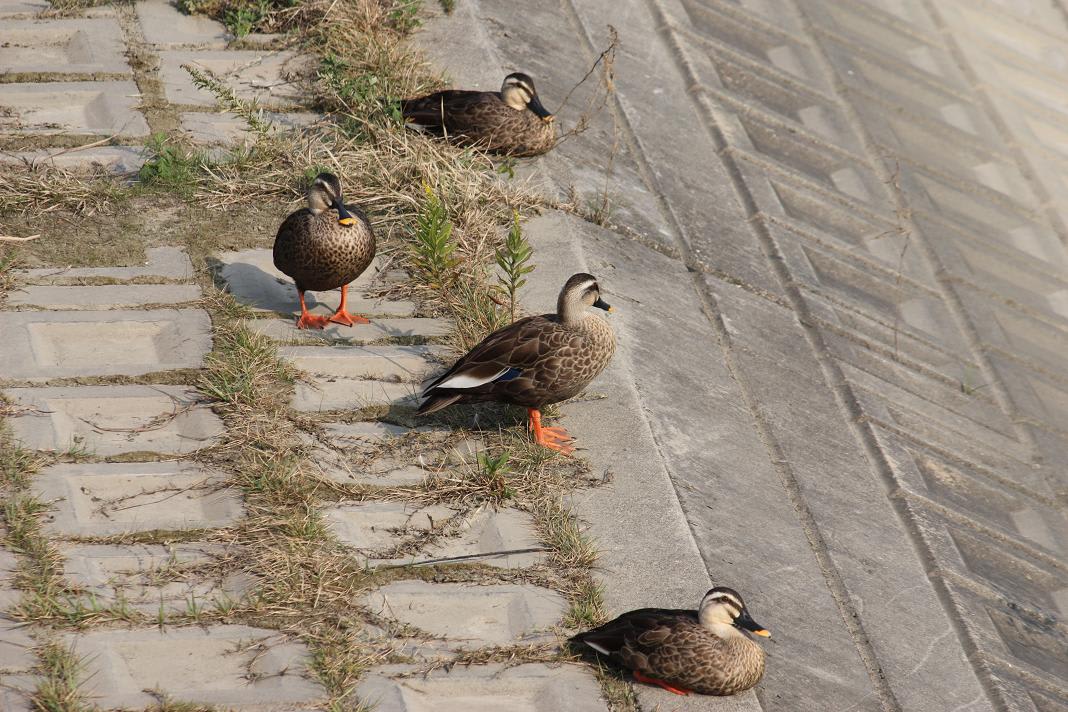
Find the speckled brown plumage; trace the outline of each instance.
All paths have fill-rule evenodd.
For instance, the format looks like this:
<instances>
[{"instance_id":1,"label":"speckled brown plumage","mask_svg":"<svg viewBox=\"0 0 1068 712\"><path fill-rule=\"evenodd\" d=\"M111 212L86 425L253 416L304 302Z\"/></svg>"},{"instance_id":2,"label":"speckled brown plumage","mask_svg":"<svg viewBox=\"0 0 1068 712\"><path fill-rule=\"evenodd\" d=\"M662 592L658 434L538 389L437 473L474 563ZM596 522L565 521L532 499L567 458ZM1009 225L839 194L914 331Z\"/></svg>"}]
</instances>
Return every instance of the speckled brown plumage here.
<instances>
[{"instance_id":1,"label":"speckled brown plumage","mask_svg":"<svg viewBox=\"0 0 1068 712\"><path fill-rule=\"evenodd\" d=\"M300 291L325 291L339 288L352 282L364 272L375 256L376 244L374 235L366 215L355 206L345 205L346 209L356 217L356 221L348 226L339 224L337 213L329 209L315 216L307 207L291 213L279 228L273 250L274 264L282 272L292 278Z\"/></svg>"},{"instance_id":2,"label":"speckled brown plumage","mask_svg":"<svg viewBox=\"0 0 1068 712\"><path fill-rule=\"evenodd\" d=\"M571 277L561 290L556 313L524 318L491 334L427 387L422 394L427 398L417 412L421 415L432 413L455 403L498 401L528 408L531 428L538 443L569 455L573 450L570 437L561 428L542 428L540 409L546 405L574 397L607 366L615 350L615 339L611 327L604 319L585 310L592 305L605 310L611 309L601 298L596 280L591 274L579 273Z\"/></svg>"},{"instance_id":3,"label":"speckled brown plumage","mask_svg":"<svg viewBox=\"0 0 1068 712\"><path fill-rule=\"evenodd\" d=\"M712 695L730 695L749 689L758 683L765 671L765 653L742 629L768 635L749 616L736 592L723 587L711 590L705 599L729 592L742 609L728 613L735 618L735 623L712 621L702 624L702 614L694 610L648 608L630 611L599 627L571 638L572 645L587 646L643 678L678 692L689 691Z\"/></svg>"},{"instance_id":4,"label":"speckled brown plumage","mask_svg":"<svg viewBox=\"0 0 1068 712\"><path fill-rule=\"evenodd\" d=\"M517 157L535 156L546 152L554 146L556 139L555 124L533 93L533 84L526 75L516 74L509 77L522 77L524 82L529 82L532 98L530 105L514 108L508 104L502 92L486 92L462 90L447 90L401 102L401 111L406 120L434 134L447 136L461 145L474 146L493 153ZM545 116L540 116L531 106L537 107Z\"/></svg>"},{"instance_id":5,"label":"speckled brown plumage","mask_svg":"<svg viewBox=\"0 0 1068 712\"><path fill-rule=\"evenodd\" d=\"M470 403L496 401L537 409L575 396L607 366L615 350L614 334L606 321L595 314L585 313L570 319L571 314L558 313L523 318L491 334L427 387L424 392L428 399L419 410L420 414L430 413L453 403ZM505 369L513 369L499 378L474 387L458 389L438 386L454 376L465 375L475 379L487 378ZM592 276L583 274L571 278L561 294L560 311L567 309L569 285L595 280Z\"/></svg>"}]
</instances>

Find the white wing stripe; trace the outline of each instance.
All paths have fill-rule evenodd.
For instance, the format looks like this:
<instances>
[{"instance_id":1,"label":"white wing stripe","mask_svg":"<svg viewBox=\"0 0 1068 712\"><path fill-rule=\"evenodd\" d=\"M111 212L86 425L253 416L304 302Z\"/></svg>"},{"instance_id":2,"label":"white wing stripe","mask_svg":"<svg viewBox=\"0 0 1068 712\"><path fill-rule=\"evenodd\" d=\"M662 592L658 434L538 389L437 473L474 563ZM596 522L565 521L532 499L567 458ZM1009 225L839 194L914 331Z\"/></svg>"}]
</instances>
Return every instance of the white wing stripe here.
<instances>
[{"instance_id":1,"label":"white wing stripe","mask_svg":"<svg viewBox=\"0 0 1068 712\"><path fill-rule=\"evenodd\" d=\"M460 389L473 388L493 381L499 378L510 370L508 366L498 372L488 377L480 378L465 374L458 374L436 385L435 388L445 388Z\"/></svg>"}]
</instances>

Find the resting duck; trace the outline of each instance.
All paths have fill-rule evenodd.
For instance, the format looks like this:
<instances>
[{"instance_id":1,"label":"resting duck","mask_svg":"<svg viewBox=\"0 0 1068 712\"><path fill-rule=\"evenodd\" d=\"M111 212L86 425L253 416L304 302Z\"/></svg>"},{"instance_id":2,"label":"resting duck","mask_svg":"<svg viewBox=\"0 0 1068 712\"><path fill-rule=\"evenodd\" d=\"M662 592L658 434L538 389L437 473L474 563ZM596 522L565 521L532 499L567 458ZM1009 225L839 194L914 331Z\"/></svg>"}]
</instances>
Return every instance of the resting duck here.
<instances>
[{"instance_id":1,"label":"resting duck","mask_svg":"<svg viewBox=\"0 0 1068 712\"><path fill-rule=\"evenodd\" d=\"M596 277L586 273L578 273L569 278L559 294L556 313L523 318L491 334L424 389L425 401L418 410L419 416L432 413L455 403L471 403L495 401L526 407L535 441L542 446L568 454L573 453L572 438L561 428L542 427L540 410L547 405L572 398L583 390L608 364L615 350L615 340L611 327L604 319L587 311L588 306L611 311L611 307L601 299Z\"/></svg>"},{"instance_id":2,"label":"resting duck","mask_svg":"<svg viewBox=\"0 0 1068 712\"><path fill-rule=\"evenodd\" d=\"M302 313L296 324L299 329L310 328L321 329L331 322L349 326L370 323L366 318L351 314L346 310L347 286L364 272L375 256L376 240L366 215L354 206L346 206L343 200L340 181L334 174L324 172L319 174L307 192L307 206L290 214L279 228L273 248L274 265L295 281ZM341 288L341 300L337 311L329 317L308 313L304 296L305 291L324 291Z\"/></svg>"},{"instance_id":3,"label":"resting duck","mask_svg":"<svg viewBox=\"0 0 1068 712\"><path fill-rule=\"evenodd\" d=\"M493 153L517 157L538 156L552 148L556 140L553 116L541 103L531 78L524 73L512 73L505 78L500 92L483 92L467 90L447 90L401 102L401 112L406 121L414 126L438 135L444 135L462 145L476 146Z\"/></svg>"},{"instance_id":4,"label":"resting duck","mask_svg":"<svg viewBox=\"0 0 1068 712\"><path fill-rule=\"evenodd\" d=\"M750 689L761 679L765 668L765 653L749 634L770 637L770 633L752 619L740 595L728 587L715 587L706 593L698 610L679 610L650 608L630 611L595 629L572 637L570 643L587 647L632 671L635 680L657 685L677 694L687 694L691 691L711 695L730 695Z\"/></svg>"}]
</instances>

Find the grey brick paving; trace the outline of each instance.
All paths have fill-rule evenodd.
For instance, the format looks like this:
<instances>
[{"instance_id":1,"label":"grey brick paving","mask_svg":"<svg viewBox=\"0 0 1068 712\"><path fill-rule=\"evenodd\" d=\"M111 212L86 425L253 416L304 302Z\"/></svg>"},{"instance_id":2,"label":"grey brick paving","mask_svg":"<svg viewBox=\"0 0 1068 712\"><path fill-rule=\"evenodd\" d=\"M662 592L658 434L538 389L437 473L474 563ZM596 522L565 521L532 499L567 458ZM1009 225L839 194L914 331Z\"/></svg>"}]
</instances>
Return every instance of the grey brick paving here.
<instances>
[{"instance_id":1,"label":"grey brick paving","mask_svg":"<svg viewBox=\"0 0 1068 712\"><path fill-rule=\"evenodd\" d=\"M31 285L11 291L6 297L6 303L11 306L28 306L56 310L89 310L103 308L123 308L157 304L179 303L195 301L203 297L200 288L192 285L107 285L87 287L71 286L39 286Z\"/></svg>"},{"instance_id":2,"label":"grey brick paving","mask_svg":"<svg viewBox=\"0 0 1068 712\"><path fill-rule=\"evenodd\" d=\"M211 346L210 320L206 312L196 309L167 309L139 311L28 312L9 312L0 314L0 327L6 335L0 347L0 360L13 366L4 369L6 378L34 380L79 376L134 375L174 369L199 367Z\"/></svg>"},{"instance_id":3,"label":"grey brick paving","mask_svg":"<svg viewBox=\"0 0 1068 712\"><path fill-rule=\"evenodd\" d=\"M226 477L221 473L189 463L134 463L57 464L46 468L33 482L34 491L41 500L52 503L52 510L47 517L45 527L50 532L81 536L100 536L140 531L222 527L235 522L243 512L239 493L226 487Z\"/></svg>"},{"instance_id":4,"label":"grey brick paving","mask_svg":"<svg viewBox=\"0 0 1068 712\"><path fill-rule=\"evenodd\" d=\"M536 586L516 584L477 585L444 583L438 584L419 581L397 581L379 589L368 596L366 604L374 613L412 626L431 635L443 637L458 647L473 648L492 645L528 644L555 640L549 629L557 624L567 610L565 599L556 592Z\"/></svg>"},{"instance_id":5,"label":"grey brick paving","mask_svg":"<svg viewBox=\"0 0 1068 712\"><path fill-rule=\"evenodd\" d=\"M102 456L139 452L170 454L188 453L215 443L224 430L221 420L204 405L200 404L191 388L177 386L135 386L106 386L11 388L3 392L14 403L14 413L6 420L16 438L32 449L63 451L74 449Z\"/></svg>"},{"instance_id":6,"label":"grey brick paving","mask_svg":"<svg viewBox=\"0 0 1068 712\"><path fill-rule=\"evenodd\" d=\"M242 118L228 114L206 113L183 113L180 118L182 127L194 140L206 144L229 144L254 141L256 137ZM308 112L293 112L289 113L265 112L263 119L268 122L278 131L297 130L307 127L319 119L318 115Z\"/></svg>"},{"instance_id":7,"label":"grey brick paving","mask_svg":"<svg viewBox=\"0 0 1068 712\"><path fill-rule=\"evenodd\" d=\"M167 0L142 0L135 5L137 15L145 40L161 48L188 46L216 49L224 48L230 37L224 25L203 15L189 15L181 12L174 3Z\"/></svg>"},{"instance_id":8,"label":"grey brick paving","mask_svg":"<svg viewBox=\"0 0 1068 712\"><path fill-rule=\"evenodd\" d=\"M110 18L91 19L8 20L0 30L0 66L13 73L44 73L61 72L67 74L113 73L128 74L130 69L124 56L125 47L117 20Z\"/></svg>"},{"instance_id":9,"label":"grey brick paving","mask_svg":"<svg viewBox=\"0 0 1068 712\"><path fill-rule=\"evenodd\" d=\"M17 272L20 278L36 283L59 284L68 279L91 278L100 277L119 280L128 280L140 278L181 279L190 279L193 274L191 262L183 249L175 247L146 248L146 259L143 265L127 267L51 267L27 269Z\"/></svg>"},{"instance_id":10,"label":"grey brick paving","mask_svg":"<svg viewBox=\"0 0 1068 712\"><path fill-rule=\"evenodd\" d=\"M445 319L412 317L388 317L372 318L371 324L361 324L350 327L335 324L331 324L322 330L300 330L295 327L296 315L290 320L268 319L255 319L245 322L250 330L281 342L294 342L303 344L328 343L352 343L356 344L391 339L429 338L446 335L451 327Z\"/></svg>"},{"instance_id":11,"label":"grey brick paving","mask_svg":"<svg viewBox=\"0 0 1068 712\"><path fill-rule=\"evenodd\" d=\"M571 712L602 712L608 708L600 696L600 689L592 673L573 667L552 667L541 664L526 664L508 668L497 664L469 667L454 666L447 670L439 669L427 675L405 675L419 668L404 666L385 666L372 669L356 690L359 700L374 704L378 712L428 712L432 710L463 710L467 712L497 712L504 709L517 712L537 712L541 710L567 710Z\"/></svg>"},{"instance_id":12,"label":"grey brick paving","mask_svg":"<svg viewBox=\"0 0 1068 712\"><path fill-rule=\"evenodd\" d=\"M112 136L142 137L149 135L149 127L142 115L135 110L139 95L136 85L131 81L100 81L96 82L57 82L45 84L19 83L0 84L0 105L10 110L0 116L0 133L85 134Z\"/></svg>"},{"instance_id":13,"label":"grey brick paving","mask_svg":"<svg viewBox=\"0 0 1068 712\"><path fill-rule=\"evenodd\" d=\"M209 70L233 88L239 98L256 101L262 107L288 107L296 105L303 96L297 77L307 70L308 60L289 51L263 51L241 50L222 51L206 50L164 50L159 53L161 59L160 76L167 99L173 104L195 106L215 106L215 99L212 94L195 86L190 76L180 65L187 64Z\"/></svg>"},{"instance_id":14,"label":"grey brick paving","mask_svg":"<svg viewBox=\"0 0 1068 712\"><path fill-rule=\"evenodd\" d=\"M81 168L102 169L118 174L127 174L136 173L145 162L144 149L132 147L95 147L75 150L66 149L6 152L0 155L0 163L36 167L52 167L69 170Z\"/></svg>"},{"instance_id":15,"label":"grey brick paving","mask_svg":"<svg viewBox=\"0 0 1068 712\"><path fill-rule=\"evenodd\" d=\"M274 631L236 625L158 629L106 630L66 636L66 640L87 662L85 690L101 708L143 707L156 703L153 691L166 694L174 700L224 706L280 705L313 702L325 695L323 688L309 677L309 657L306 647Z\"/></svg>"}]
</instances>

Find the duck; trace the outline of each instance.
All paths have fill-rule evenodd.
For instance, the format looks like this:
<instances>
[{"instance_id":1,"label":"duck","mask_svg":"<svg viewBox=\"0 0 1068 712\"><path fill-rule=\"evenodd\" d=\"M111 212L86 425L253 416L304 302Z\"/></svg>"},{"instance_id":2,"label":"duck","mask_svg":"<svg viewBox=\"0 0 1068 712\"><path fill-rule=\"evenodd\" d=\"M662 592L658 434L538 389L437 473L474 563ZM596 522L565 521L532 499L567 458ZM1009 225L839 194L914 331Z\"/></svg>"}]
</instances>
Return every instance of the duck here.
<instances>
[{"instance_id":1,"label":"duck","mask_svg":"<svg viewBox=\"0 0 1068 712\"><path fill-rule=\"evenodd\" d=\"M365 317L350 314L347 309L347 286L367 269L376 254L376 239L367 216L358 208L344 203L340 179L332 173L322 172L315 179L306 194L307 206L288 215L279 228L273 248L273 258L276 268L294 280L302 312L296 323L298 329L322 329L331 322L347 326L370 323ZM309 313L305 301L305 291L327 291L340 288L342 293L339 308L329 317Z\"/></svg>"},{"instance_id":2,"label":"duck","mask_svg":"<svg viewBox=\"0 0 1068 712\"><path fill-rule=\"evenodd\" d=\"M443 135L462 145L476 146L489 152L514 157L528 157L543 154L552 148L556 141L554 116L542 105L530 76L523 73L513 73L506 76L499 92L485 92L469 90L447 90L416 98L401 100L401 114L409 125L437 135Z\"/></svg>"},{"instance_id":3,"label":"duck","mask_svg":"<svg viewBox=\"0 0 1068 712\"><path fill-rule=\"evenodd\" d=\"M588 648L631 671L637 681L656 685L676 694L732 695L753 688L762 677L765 669L765 653L750 635L770 637L770 633L752 619L739 592L724 586L718 586L709 590L702 599L698 610L680 610L649 608L630 611L599 627L568 639L572 646Z\"/></svg>"},{"instance_id":4,"label":"duck","mask_svg":"<svg viewBox=\"0 0 1068 712\"><path fill-rule=\"evenodd\" d=\"M612 328L605 319L587 310L592 306L610 313L613 308L602 299L598 280L589 273L576 273L568 279L559 293L556 313L525 317L492 333L426 386L422 394L425 400L417 410L417 415L427 415L457 403L502 402L526 408L536 444L569 455L574 452L573 438L563 429L541 425L541 411L544 407L576 396L606 367L615 351L615 338Z\"/></svg>"}]
</instances>

